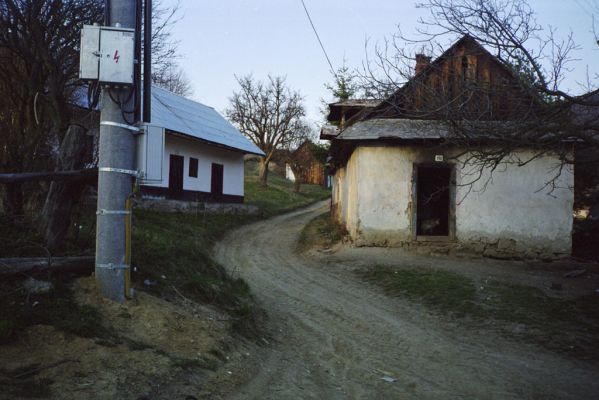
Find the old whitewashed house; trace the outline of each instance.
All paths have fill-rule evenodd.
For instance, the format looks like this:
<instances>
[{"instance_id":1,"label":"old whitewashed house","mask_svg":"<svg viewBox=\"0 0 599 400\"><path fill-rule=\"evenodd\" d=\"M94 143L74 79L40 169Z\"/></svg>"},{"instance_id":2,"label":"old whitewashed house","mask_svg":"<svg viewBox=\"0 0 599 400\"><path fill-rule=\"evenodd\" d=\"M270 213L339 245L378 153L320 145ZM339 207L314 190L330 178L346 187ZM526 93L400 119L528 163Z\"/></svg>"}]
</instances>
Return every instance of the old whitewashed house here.
<instances>
[{"instance_id":1,"label":"old whitewashed house","mask_svg":"<svg viewBox=\"0 0 599 400\"><path fill-rule=\"evenodd\" d=\"M506 159L515 163L501 163L493 170L463 163L477 148L488 149L496 146L486 133L500 124L507 124L520 110L533 111L537 100L533 94L519 92L515 74L470 37L463 37L432 63L428 57L418 56L415 76L390 97L373 107L371 103L359 112L343 103L333 103L330 108L330 121L337 127L322 129L321 138L331 140L331 170L334 174L332 203L334 216L345 225L354 244L362 246L434 246L498 257L518 256L550 258L570 255L571 247L574 172L570 165L564 165L557 155L550 152L538 157L532 148L522 147L514 150ZM476 120L478 147L472 147L472 140L462 146L448 138L455 134L448 118L455 120L456 112ZM504 89L473 94L468 88L475 84L479 87ZM518 160L528 162L522 166L517 166ZM563 167L556 178L556 172L559 165Z\"/></svg>"},{"instance_id":2,"label":"old whitewashed house","mask_svg":"<svg viewBox=\"0 0 599 400\"><path fill-rule=\"evenodd\" d=\"M141 196L182 200L242 203L244 198L244 154L253 154L261 156L265 154L213 108L172 93L164 89L152 86L151 123L145 125L144 133L138 136L137 156L138 168L144 175L140 183Z\"/></svg>"}]
</instances>

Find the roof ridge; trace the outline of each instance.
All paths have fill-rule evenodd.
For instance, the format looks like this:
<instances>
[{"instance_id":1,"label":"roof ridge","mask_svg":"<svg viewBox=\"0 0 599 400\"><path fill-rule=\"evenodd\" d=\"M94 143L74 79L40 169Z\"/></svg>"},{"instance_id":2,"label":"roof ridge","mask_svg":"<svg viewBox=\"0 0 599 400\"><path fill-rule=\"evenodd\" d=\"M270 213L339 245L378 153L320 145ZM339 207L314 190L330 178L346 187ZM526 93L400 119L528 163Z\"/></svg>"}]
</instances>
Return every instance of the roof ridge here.
<instances>
[{"instance_id":1,"label":"roof ridge","mask_svg":"<svg viewBox=\"0 0 599 400\"><path fill-rule=\"evenodd\" d=\"M178 94L162 87L155 84L152 84L152 89L158 89L167 92L172 95L176 96L190 102L196 103L208 108L210 108L214 110L216 110L214 107L210 106L199 101L194 100L186 97L180 94Z\"/></svg>"}]
</instances>

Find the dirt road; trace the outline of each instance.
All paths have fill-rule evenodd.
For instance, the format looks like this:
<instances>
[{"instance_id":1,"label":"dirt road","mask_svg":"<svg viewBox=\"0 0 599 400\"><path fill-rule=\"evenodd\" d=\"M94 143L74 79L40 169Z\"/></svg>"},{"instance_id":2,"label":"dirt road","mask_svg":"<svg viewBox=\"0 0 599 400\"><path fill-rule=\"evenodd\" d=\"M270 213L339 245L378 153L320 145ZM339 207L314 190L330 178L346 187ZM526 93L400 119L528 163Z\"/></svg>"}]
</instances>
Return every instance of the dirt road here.
<instances>
[{"instance_id":1,"label":"dirt road","mask_svg":"<svg viewBox=\"0 0 599 400\"><path fill-rule=\"evenodd\" d=\"M599 398L599 367L569 359L534 346L508 340L491 331L474 331L441 316L432 314L422 307L383 295L355 279L347 265L325 262L319 257L296 254L294 250L301 229L311 219L326 210L327 203L320 203L308 208L244 227L229 234L215 249L217 259L231 270L236 270L250 285L269 315L268 330L273 333L257 359L244 367L250 371L248 382L229 397L233 399L592 399Z\"/></svg>"}]
</instances>

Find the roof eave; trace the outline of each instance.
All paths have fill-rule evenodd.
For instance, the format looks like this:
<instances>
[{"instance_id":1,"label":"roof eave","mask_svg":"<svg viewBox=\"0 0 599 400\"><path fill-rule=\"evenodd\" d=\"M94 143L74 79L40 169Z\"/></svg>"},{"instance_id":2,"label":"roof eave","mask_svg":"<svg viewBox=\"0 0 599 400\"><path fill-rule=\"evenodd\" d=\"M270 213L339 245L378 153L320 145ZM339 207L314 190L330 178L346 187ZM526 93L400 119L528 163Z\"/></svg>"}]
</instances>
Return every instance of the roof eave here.
<instances>
[{"instance_id":1,"label":"roof eave","mask_svg":"<svg viewBox=\"0 0 599 400\"><path fill-rule=\"evenodd\" d=\"M265 153L261 151L257 152L246 150L230 146L200 138L188 134L175 131L166 128L165 132L174 136L182 137L183 138L194 141L210 145L216 147L244 154L251 154L260 156L264 157Z\"/></svg>"}]
</instances>

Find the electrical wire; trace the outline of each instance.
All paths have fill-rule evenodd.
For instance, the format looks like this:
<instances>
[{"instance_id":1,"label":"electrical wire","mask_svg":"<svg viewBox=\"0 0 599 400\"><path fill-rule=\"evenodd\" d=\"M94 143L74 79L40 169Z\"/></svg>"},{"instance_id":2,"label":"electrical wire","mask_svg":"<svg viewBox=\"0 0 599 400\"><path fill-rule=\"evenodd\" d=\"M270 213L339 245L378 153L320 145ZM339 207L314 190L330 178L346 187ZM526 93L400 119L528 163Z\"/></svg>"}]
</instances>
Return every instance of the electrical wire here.
<instances>
[{"instance_id":1,"label":"electrical wire","mask_svg":"<svg viewBox=\"0 0 599 400\"><path fill-rule=\"evenodd\" d=\"M135 125L136 121L129 121L125 114L135 114L137 109L135 106L132 111L128 111L124 109L124 105L131 100L135 92L135 88L131 88L125 100L121 99L120 94L115 97L111 89L107 86L106 90L110 99L117 105L118 105L121 112L121 116L126 123L130 125Z\"/></svg>"},{"instance_id":2,"label":"electrical wire","mask_svg":"<svg viewBox=\"0 0 599 400\"><path fill-rule=\"evenodd\" d=\"M318 33L312 20L308 10L305 4L304 0L300 0L301 2L307 17L313 30L322 50L329 65L331 69L332 74L336 77L337 76L335 70L329 57L326 51Z\"/></svg>"},{"instance_id":3,"label":"electrical wire","mask_svg":"<svg viewBox=\"0 0 599 400\"><path fill-rule=\"evenodd\" d=\"M96 109L99 103L100 92L99 88L99 84L97 81L93 81L88 84L88 91L87 96L88 104L88 108L92 110Z\"/></svg>"},{"instance_id":4,"label":"electrical wire","mask_svg":"<svg viewBox=\"0 0 599 400\"><path fill-rule=\"evenodd\" d=\"M37 111L37 102L39 94L39 90L35 95L33 105L35 121L36 121L36 125L39 126L40 124Z\"/></svg>"}]
</instances>

